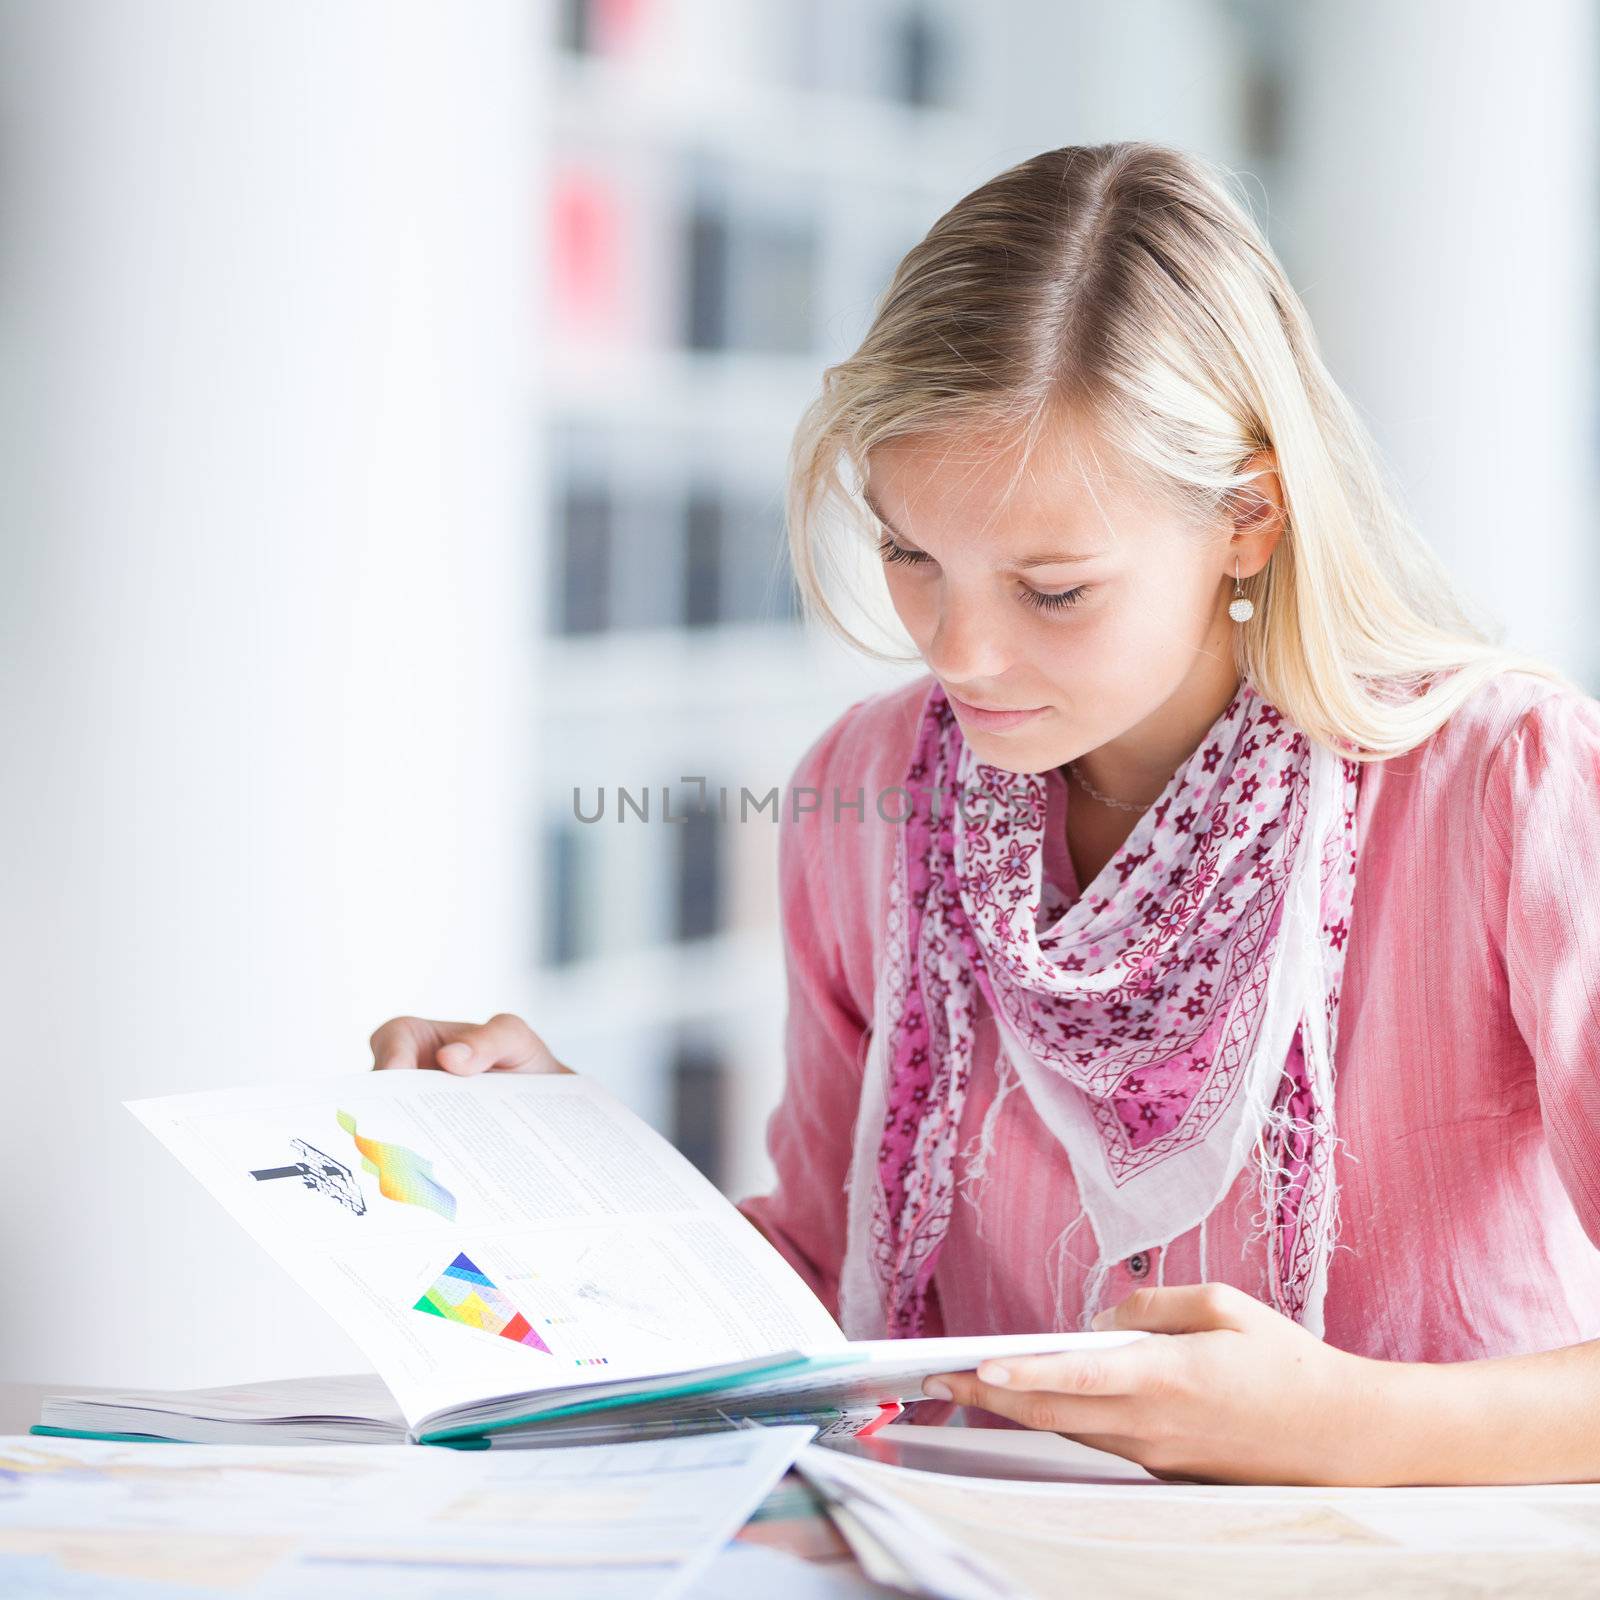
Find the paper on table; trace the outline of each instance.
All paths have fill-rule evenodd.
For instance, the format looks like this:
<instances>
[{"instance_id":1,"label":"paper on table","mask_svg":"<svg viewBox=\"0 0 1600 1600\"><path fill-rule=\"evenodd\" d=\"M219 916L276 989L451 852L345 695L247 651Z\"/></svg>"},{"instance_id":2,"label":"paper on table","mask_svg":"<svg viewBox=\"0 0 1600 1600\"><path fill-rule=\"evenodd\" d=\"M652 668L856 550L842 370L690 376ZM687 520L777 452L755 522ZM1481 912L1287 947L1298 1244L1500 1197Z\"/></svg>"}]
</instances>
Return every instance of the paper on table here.
<instances>
[{"instance_id":1,"label":"paper on table","mask_svg":"<svg viewBox=\"0 0 1600 1600\"><path fill-rule=\"evenodd\" d=\"M348 1446L183 1449L167 1446L0 1437L0 1594L137 1593L148 1600L208 1593L277 1600L337 1592L343 1600L394 1600L395 1595L466 1591L479 1600L558 1594L565 1600L674 1600L685 1593L779 1479L813 1430L788 1426L646 1443L478 1453Z\"/></svg>"},{"instance_id":2,"label":"paper on table","mask_svg":"<svg viewBox=\"0 0 1600 1600\"><path fill-rule=\"evenodd\" d=\"M943 1529L920 1508L880 1487L872 1474L861 1474L828 1451L807 1449L797 1463L802 1474L826 1500L830 1515L851 1546L867 1575L881 1584L951 1600L1015 1600L1018 1595L1002 1571L980 1551Z\"/></svg>"},{"instance_id":3,"label":"paper on table","mask_svg":"<svg viewBox=\"0 0 1600 1600\"><path fill-rule=\"evenodd\" d=\"M944 1539L960 1546L991 1589L973 1587L971 1593L1027 1600L1092 1594L1164 1600L1175 1592L1342 1600L1354 1593L1404 1597L1470 1592L1474 1597L1590 1595L1600 1563L1600 1484L1454 1488L1330 1488L1152 1483L1126 1486L1017 1483L942 1476L875 1464L808 1447L797 1464L804 1474L861 1511L907 1575L935 1586L946 1578Z\"/></svg>"},{"instance_id":4,"label":"paper on table","mask_svg":"<svg viewBox=\"0 0 1600 1600\"><path fill-rule=\"evenodd\" d=\"M759 1593L763 1600L903 1600L905 1591L881 1586L846 1565L816 1563L758 1545L734 1541L718 1554L685 1600L748 1600Z\"/></svg>"}]
</instances>

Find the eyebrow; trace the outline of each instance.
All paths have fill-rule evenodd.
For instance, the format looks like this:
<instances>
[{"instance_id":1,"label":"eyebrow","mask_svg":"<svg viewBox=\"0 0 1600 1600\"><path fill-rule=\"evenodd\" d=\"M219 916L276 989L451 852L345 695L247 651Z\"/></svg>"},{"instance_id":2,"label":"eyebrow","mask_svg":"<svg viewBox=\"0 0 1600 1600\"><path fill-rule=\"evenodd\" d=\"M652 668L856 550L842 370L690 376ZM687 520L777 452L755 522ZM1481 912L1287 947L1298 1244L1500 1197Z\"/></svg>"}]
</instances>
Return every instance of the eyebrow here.
<instances>
[{"instance_id":1,"label":"eyebrow","mask_svg":"<svg viewBox=\"0 0 1600 1600\"><path fill-rule=\"evenodd\" d=\"M1022 557L1008 565L1020 570L1041 566L1079 563L1094 559L1106 553L1104 550L1079 553L1065 552L1041 553ZM861 491L863 499L871 512L889 531L895 538L908 548L915 550L919 548L904 537L876 503L864 487Z\"/></svg>"}]
</instances>

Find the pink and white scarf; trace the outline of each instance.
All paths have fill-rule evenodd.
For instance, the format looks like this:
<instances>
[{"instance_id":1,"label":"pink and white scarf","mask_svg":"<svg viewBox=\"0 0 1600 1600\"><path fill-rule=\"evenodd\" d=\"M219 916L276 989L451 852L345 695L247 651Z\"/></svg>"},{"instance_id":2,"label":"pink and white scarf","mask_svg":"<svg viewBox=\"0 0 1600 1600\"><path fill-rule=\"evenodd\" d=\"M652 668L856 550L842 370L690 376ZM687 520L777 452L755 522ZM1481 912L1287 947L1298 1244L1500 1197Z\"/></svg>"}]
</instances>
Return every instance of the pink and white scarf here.
<instances>
[{"instance_id":1,"label":"pink and white scarf","mask_svg":"<svg viewBox=\"0 0 1600 1600\"><path fill-rule=\"evenodd\" d=\"M1272 1304L1319 1335L1335 1222L1333 1071L1338 1001L1354 884L1359 764L1314 743L1246 682L1096 880L1070 905L1041 870L1048 797L1044 777L1001 770L973 756L940 684L929 690L905 787L913 803L899 835L849 1185L849 1234L841 1288L841 1320L850 1338L917 1335L958 1187L958 1135L970 1078L979 992L997 1021L1001 1083L977 1146L986 1151L994 1113L1017 1082L1065 1150L1100 1252L1085 1290L1082 1326L1087 1327L1112 1264L1201 1226L1254 1153L1267 1234L1265 1285Z\"/></svg>"}]
</instances>

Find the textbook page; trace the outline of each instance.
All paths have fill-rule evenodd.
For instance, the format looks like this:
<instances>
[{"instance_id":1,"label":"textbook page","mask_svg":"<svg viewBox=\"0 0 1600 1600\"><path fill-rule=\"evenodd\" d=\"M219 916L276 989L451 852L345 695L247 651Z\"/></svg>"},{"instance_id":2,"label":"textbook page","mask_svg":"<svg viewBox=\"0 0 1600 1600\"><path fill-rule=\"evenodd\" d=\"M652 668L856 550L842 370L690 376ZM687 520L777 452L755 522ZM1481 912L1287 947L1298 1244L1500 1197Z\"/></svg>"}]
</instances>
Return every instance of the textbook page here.
<instances>
[{"instance_id":1,"label":"textbook page","mask_svg":"<svg viewBox=\"0 0 1600 1600\"><path fill-rule=\"evenodd\" d=\"M486 1398L637 1378L795 1350L843 1347L842 1331L782 1256L684 1156L602 1087L578 1075L451 1074L394 1071L128 1102L129 1108L350 1335L389 1386L408 1422Z\"/></svg>"}]
</instances>

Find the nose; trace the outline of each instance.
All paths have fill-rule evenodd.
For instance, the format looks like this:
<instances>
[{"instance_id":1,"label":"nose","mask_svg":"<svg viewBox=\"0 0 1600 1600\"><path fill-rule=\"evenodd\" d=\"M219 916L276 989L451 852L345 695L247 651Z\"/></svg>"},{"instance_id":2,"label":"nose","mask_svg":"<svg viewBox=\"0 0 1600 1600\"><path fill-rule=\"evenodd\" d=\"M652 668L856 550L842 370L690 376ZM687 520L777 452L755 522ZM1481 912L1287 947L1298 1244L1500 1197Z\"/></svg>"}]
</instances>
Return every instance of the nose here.
<instances>
[{"instance_id":1,"label":"nose","mask_svg":"<svg viewBox=\"0 0 1600 1600\"><path fill-rule=\"evenodd\" d=\"M944 682L977 683L999 678L1012 663L1013 657L997 619L981 601L951 595L949 583L944 584L935 630L923 654L929 669Z\"/></svg>"}]
</instances>

